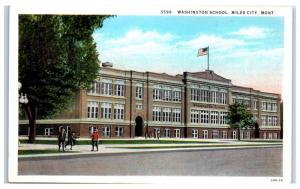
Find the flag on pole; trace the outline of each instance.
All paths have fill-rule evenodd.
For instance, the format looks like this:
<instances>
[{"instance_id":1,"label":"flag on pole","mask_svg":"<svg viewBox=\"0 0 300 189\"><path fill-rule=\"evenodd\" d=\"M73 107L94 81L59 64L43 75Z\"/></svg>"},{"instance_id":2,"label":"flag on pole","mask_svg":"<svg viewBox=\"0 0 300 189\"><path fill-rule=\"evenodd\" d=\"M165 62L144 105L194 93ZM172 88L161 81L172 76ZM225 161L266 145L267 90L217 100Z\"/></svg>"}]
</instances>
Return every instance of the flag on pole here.
<instances>
[{"instance_id":1,"label":"flag on pole","mask_svg":"<svg viewBox=\"0 0 300 189\"><path fill-rule=\"evenodd\" d=\"M198 51L198 52L197 56L201 56L208 55L208 47L204 47L206 48L200 48Z\"/></svg>"}]
</instances>

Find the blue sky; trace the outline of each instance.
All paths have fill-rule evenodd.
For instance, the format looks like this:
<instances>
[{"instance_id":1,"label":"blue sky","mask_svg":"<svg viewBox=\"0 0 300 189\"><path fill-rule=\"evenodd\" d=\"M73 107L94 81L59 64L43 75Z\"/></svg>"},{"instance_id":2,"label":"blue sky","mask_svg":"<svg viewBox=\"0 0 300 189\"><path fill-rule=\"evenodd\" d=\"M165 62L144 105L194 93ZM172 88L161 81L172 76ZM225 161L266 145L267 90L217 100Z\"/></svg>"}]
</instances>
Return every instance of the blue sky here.
<instances>
[{"instance_id":1,"label":"blue sky","mask_svg":"<svg viewBox=\"0 0 300 189\"><path fill-rule=\"evenodd\" d=\"M161 73L167 73L172 75L181 74L185 71L195 72L207 70L207 56L197 57L197 49L210 45L210 69L222 76L232 80L232 84L245 86L268 92L281 93L281 84L284 55L283 57L283 33L284 25L282 17L227 17L197 16L118 16L105 20L102 28L94 32L94 36L99 54L99 59L103 62L109 61L113 63L115 68L130 70L145 71L149 71Z\"/></svg>"}]
</instances>

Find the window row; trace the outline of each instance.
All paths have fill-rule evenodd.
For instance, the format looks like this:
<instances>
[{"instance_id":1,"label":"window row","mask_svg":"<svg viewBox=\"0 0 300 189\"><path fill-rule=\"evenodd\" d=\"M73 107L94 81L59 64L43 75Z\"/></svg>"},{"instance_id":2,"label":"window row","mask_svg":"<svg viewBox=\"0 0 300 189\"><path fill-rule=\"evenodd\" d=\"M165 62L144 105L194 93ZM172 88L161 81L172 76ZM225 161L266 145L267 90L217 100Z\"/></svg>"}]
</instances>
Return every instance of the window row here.
<instances>
[{"instance_id":1,"label":"window row","mask_svg":"<svg viewBox=\"0 0 300 189\"><path fill-rule=\"evenodd\" d=\"M227 122L228 112L209 111L206 110L191 110L190 119L192 124L193 123L197 123L214 124L227 124Z\"/></svg>"},{"instance_id":2,"label":"window row","mask_svg":"<svg viewBox=\"0 0 300 189\"><path fill-rule=\"evenodd\" d=\"M195 88L191 88L191 100L193 101L206 102L222 104L227 104L227 93L223 92L213 91L202 89Z\"/></svg>"},{"instance_id":3,"label":"window row","mask_svg":"<svg viewBox=\"0 0 300 189\"><path fill-rule=\"evenodd\" d=\"M163 131L163 133L161 133L160 128L154 128L153 137L156 138L162 137L169 138L171 137L171 129L169 128L165 128ZM176 138L180 138L181 136L181 130L179 129L174 129L174 137Z\"/></svg>"},{"instance_id":4,"label":"window row","mask_svg":"<svg viewBox=\"0 0 300 189\"><path fill-rule=\"evenodd\" d=\"M245 105L246 108L250 108L251 106L250 100L248 99L234 98L233 96L232 100L234 104L237 103ZM252 107L256 107L258 105L254 105L256 104L256 100L255 102L254 100L255 104L253 102ZM256 109L258 108L254 108L252 109Z\"/></svg>"},{"instance_id":5,"label":"window row","mask_svg":"<svg viewBox=\"0 0 300 189\"><path fill-rule=\"evenodd\" d=\"M278 139L278 137L279 137L277 133L273 133L269 132L270 133L264 132L263 133L263 138L266 139Z\"/></svg>"},{"instance_id":6,"label":"window row","mask_svg":"<svg viewBox=\"0 0 300 189\"><path fill-rule=\"evenodd\" d=\"M102 82L96 82L96 81L92 83L91 89L88 90L88 93L93 94L111 95L120 96L124 96L125 92L125 81L121 80L118 80L113 83L112 80L104 79L103 78Z\"/></svg>"},{"instance_id":7,"label":"window row","mask_svg":"<svg viewBox=\"0 0 300 189\"><path fill-rule=\"evenodd\" d=\"M111 135L111 128L108 126L104 127L102 129L102 137L105 138L109 138ZM115 136L116 136L120 137L124 135L124 127L114 127ZM94 126L90 126L89 129L89 134L93 133L93 132L98 128ZM99 132L101 132L100 130Z\"/></svg>"},{"instance_id":8,"label":"window row","mask_svg":"<svg viewBox=\"0 0 300 189\"><path fill-rule=\"evenodd\" d=\"M191 133L193 138L199 138L199 130L197 129L192 129ZM219 130L213 130L212 133L212 138L220 138L219 134ZM203 139L207 139L209 138L208 133L209 133L208 130L203 130L202 133L202 137ZM227 139L227 131L222 131L221 134L221 138L226 139Z\"/></svg>"},{"instance_id":9,"label":"window row","mask_svg":"<svg viewBox=\"0 0 300 189\"><path fill-rule=\"evenodd\" d=\"M230 138L228 136L228 131L227 131L225 130L221 131L217 130L212 130L211 133L211 138L214 139L226 139ZM193 138L199 138L208 139L209 137L209 131L207 130L202 130L202 137L199 136L200 134L198 129L192 129L191 132ZM241 139L250 139L250 131L240 131L241 136L240 134ZM237 131L229 131L229 132L231 132L231 138L233 139L237 139L238 137L238 133Z\"/></svg>"},{"instance_id":10,"label":"window row","mask_svg":"<svg viewBox=\"0 0 300 189\"><path fill-rule=\"evenodd\" d=\"M261 124L264 126L277 126L278 122L278 120L277 116L273 116L263 115L261 117Z\"/></svg>"},{"instance_id":11,"label":"window row","mask_svg":"<svg viewBox=\"0 0 300 189\"><path fill-rule=\"evenodd\" d=\"M99 102L91 101L88 102L87 113L87 117L90 118L98 118L99 116ZM112 119L112 104L110 103L101 103L100 110L100 117L104 119ZM113 104L113 117L114 119L123 120L124 118L124 104Z\"/></svg>"},{"instance_id":12,"label":"window row","mask_svg":"<svg viewBox=\"0 0 300 189\"><path fill-rule=\"evenodd\" d=\"M261 108L264 112L265 111L277 112L277 104L276 103L262 102L261 103Z\"/></svg>"},{"instance_id":13,"label":"window row","mask_svg":"<svg viewBox=\"0 0 300 189\"><path fill-rule=\"evenodd\" d=\"M153 91L153 100L157 100L172 101L181 101L181 89L178 88L172 89L168 87L163 88L163 89L158 85L159 86L154 86Z\"/></svg>"},{"instance_id":14,"label":"window row","mask_svg":"<svg viewBox=\"0 0 300 189\"><path fill-rule=\"evenodd\" d=\"M156 107L154 106L152 110L153 112L152 117L154 118L151 120L155 121L172 122L181 122L181 109L177 108L166 108Z\"/></svg>"}]
</instances>

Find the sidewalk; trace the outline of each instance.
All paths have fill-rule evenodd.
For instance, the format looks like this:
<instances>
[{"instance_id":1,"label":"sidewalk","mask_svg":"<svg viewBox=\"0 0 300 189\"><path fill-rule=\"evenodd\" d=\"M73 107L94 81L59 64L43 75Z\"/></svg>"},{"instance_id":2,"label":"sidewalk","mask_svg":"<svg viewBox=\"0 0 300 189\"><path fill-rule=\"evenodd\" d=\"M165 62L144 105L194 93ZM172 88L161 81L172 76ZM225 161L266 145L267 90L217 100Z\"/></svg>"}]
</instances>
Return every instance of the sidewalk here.
<instances>
[{"instance_id":1,"label":"sidewalk","mask_svg":"<svg viewBox=\"0 0 300 189\"><path fill-rule=\"evenodd\" d=\"M238 149L245 148L255 148L278 147L282 147L282 143L271 143L273 144L260 142L254 144L250 142L227 142L225 143L217 143L221 146L216 147L216 143L200 144L125 144L103 145L99 145L99 151L91 151L91 145L77 145L73 146L73 150L70 150L70 146L66 147L65 151L74 151L71 153L63 153L58 152L56 153L42 154L20 155L19 154L19 158L36 157L71 156L83 155L102 154L118 154L131 153L152 152L183 151L200 150L235 149L240 148ZM23 144L23 143L19 145L19 150L58 150L58 145L40 144ZM244 146L237 146L239 145L246 145ZM155 146L154 149L150 147Z\"/></svg>"}]
</instances>

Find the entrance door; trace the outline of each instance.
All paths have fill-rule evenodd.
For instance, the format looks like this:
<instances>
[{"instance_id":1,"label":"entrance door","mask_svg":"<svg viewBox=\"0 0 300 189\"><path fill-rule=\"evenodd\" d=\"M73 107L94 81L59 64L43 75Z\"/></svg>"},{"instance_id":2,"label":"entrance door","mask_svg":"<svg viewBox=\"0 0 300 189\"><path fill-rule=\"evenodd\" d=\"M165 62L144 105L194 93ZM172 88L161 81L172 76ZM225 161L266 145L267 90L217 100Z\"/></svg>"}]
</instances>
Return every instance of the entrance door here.
<instances>
[{"instance_id":1,"label":"entrance door","mask_svg":"<svg viewBox=\"0 0 300 189\"><path fill-rule=\"evenodd\" d=\"M135 129L135 136L143 136L143 121L142 117L138 116L137 116L135 120L136 124Z\"/></svg>"}]
</instances>

